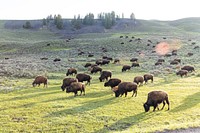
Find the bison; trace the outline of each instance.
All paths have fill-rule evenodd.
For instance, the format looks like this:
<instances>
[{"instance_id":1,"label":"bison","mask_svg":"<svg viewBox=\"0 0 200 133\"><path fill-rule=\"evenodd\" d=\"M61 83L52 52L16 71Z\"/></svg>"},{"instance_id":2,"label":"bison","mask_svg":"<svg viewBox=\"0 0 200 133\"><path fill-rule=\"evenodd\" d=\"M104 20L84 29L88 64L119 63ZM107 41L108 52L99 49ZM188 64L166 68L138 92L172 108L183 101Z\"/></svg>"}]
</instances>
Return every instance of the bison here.
<instances>
[{"instance_id":1,"label":"bison","mask_svg":"<svg viewBox=\"0 0 200 133\"><path fill-rule=\"evenodd\" d=\"M138 58L134 58L130 59L130 62L137 62L138 60Z\"/></svg>"},{"instance_id":2,"label":"bison","mask_svg":"<svg viewBox=\"0 0 200 133\"><path fill-rule=\"evenodd\" d=\"M163 108L162 106L161 110L163 109L165 105L165 100L168 105L168 110L170 109L169 104L170 104L168 98L168 94L166 92L162 91L152 91L148 93L148 95L146 103L144 103L144 106L143 104L146 113L147 112L148 112L150 108L150 106L153 106L154 107L153 111L155 111L156 107L159 111L158 104L163 103Z\"/></svg>"},{"instance_id":3,"label":"bison","mask_svg":"<svg viewBox=\"0 0 200 133\"><path fill-rule=\"evenodd\" d=\"M122 72L126 71L131 69L131 66L127 65L124 65L122 68Z\"/></svg>"},{"instance_id":4,"label":"bison","mask_svg":"<svg viewBox=\"0 0 200 133\"><path fill-rule=\"evenodd\" d=\"M99 66L95 66L91 68L91 73L94 74L92 73L102 72L102 68L98 67Z\"/></svg>"},{"instance_id":5,"label":"bison","mask_svg":"<svg viewBox=\"0 0 200 133\"><path fill-rule=\"evenodd\" d=\"M37 84L39 87L41 83L42 84L43 83L45 88L45 85L47 88L47 78L42 76L37 76L33 82L32 84L34 88Z\"/></svg>"},{"instance_id":6,"label":"bison","mask_svg":"<svg viewBox=\"0 0 200 133\"><path fill-rule=\"evenodd\" d=\"M66 92L67 93L74 92L74 96L77 96L78 95L78 91L82 92L80 94L81 97L83 91L84 94L82 95L85 95L85 85L83 83L79 82L72 82L68 87L67 85Z\"/></svg>"},{"instance_id":7,"label":"bison","mask_svg":"<svg viewBox=\"0 0 200 133\"><path fill-rule=\"evenodd\" d=\"M113 64L120 63L120 60L118 59L114 59L114 60Z\"/></svg>"},{"instance_id":8,"label":"bison","mask_svg":"<svg viewBox=\"0 0 200 133\"><path fill-rule=\"evenodd\" d=\"M80 73L76 75L77 80L78 78L78 82L88 81L87 82L87 84L91 85L90 84L90 80L93 78L91 76L83 73Z\"/></svg>"},{"instance_id":9,"label":"bison","mask_svg":"<svg viewBox=\"0 0 200 133\"><path fill-rule=\"evenodd\" d=\"M186 71L191 72L195 71L194 67L190 66L185 66L180 69L182 70L188 70Z\"/></svg>"},{"instance_id":10,"label":"bison","mask_svg":"<svg viewBox=\"0 0 200 133\"><path fill-rule=\"evenodd\" d=\"M77 70L74 68L69 68L66 74L66 76L75 74L76 75L77 74Z\"/></svg>"},{"instance_id":11,"label":"bison","mask_svg":"<svg viewBox=\"0 0 200 133\"><path fill-rule=\"evenodd\" d=\"M149 81L147 80L151 80L152 83L153 81L153 75L151 74L144 74L143 78L144 77L145 84Z\"/></svg>"},{"instance_id":12,"label":"bison","mask_svg":"<svg viewBox=\"0 0 200 133\"><path fill-rule=\"evenodd\" d=\"M121 83L121 80L117 78L113 78L111 79L110 79L106 82L104 83L104 87L110 86L112 88L116 86L118 86L119 83Z\"/></svg>"},{"instance_id":13,"label":"bison","mask_svg":"<svg viewBox=\"0 0 200 133\"><path fill-rule=\"evenodd\" d=\"M87 63L83 66L86 68L91 66L93 64L89 63Z\"/></svg>"},{"instance_id":14,"label":"bison","mask_svg":"<svg viewBox=\"0 0 200 133\"><path fill-rule=\"evenodd\" d=\"M100 82L101 82L106 79L107 81L109 77L111 78L112 77L112 73L109 71L102 71L100 77L99 78Z\"/></svg>"},{"instance_id":15,"label":"bison","mask_svg":"<svg viewBox=\"0 0 200 133\"><path fill-rule=\"evenodd\" d=\"M139 63L135 62L133 62L132 65L132 67L140 67Z\"/></svg>"},{"instance_id":16,"label":"bison","mask_svg":"<svg viewBox=\"0 0 200 133\"><path fill-rule=\"evenodd\" d=\"M188 71L186 70L178 70L180 71L176 72L176 75L180 75L181 77L185 75L186 77L188 73Z\"/></svg>"},{"instance_id":17,"label":"bison","mask_svg":"<svg viewBox=\"0 0 200 133\"><path fill-rule=\"evenodd\" d=\"M170 62L170 65L178 65L179 63L180 62L174 60Z\"/></svg>"},{"instance_id":18,"label":"bison","mask_svg":"<svg viewBox=\"0 0 200 133\"><path fill-rule=\"evenodd\" d=\"M135 77L133 82L134 82L138 85L140 82L140 85L143 85L144 80L143 76L137 76Z\"/></svg>"},{"instance_id":19,"label":"bison","mask_svg":"<svg viewBox=\"0 0 200 133\"><path fill-rule=\"evenodd\" d=\"M63 91L65 90L67 86L68 86L73 82L77 82L79 81L75 78L67 78L63 79L63 82L61 88Z\"/></svg>"},{"instance_id":20,"label":"bison","mask_svg":"<svg viewBox=\"0 0 200 133\"><path fill-rule=\"evenodd\" d=\"M114 90L115 96L116 97L123 96L124 93L126 98L127 94L127 93L133 91L132 98L134 95L134 93L136 98L137 94L137 84L136 84L132 82L122 82L117 86L114 88L118 88Z\"/></svg>"}]
</instances>

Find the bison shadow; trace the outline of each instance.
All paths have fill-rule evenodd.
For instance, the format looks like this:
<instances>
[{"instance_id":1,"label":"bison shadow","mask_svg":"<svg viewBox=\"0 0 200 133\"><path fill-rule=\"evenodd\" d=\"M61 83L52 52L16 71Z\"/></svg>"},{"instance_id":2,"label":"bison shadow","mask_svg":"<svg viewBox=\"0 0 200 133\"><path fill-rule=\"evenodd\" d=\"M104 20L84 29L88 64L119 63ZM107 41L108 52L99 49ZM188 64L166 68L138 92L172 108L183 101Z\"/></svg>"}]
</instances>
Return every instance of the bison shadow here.
<instances>
[{"instance_id":1,"label":"bison shadow","mask_svg":"<svg viewBox=\"0 0 200 133\"><path fill-rule=\"evenodd\" d=\"M112 98L102 99L92 100L88 102L84 102L83 104L79 106L66 109L59 111L53 112L45 116L46 117L53 117L71 115L79 114L84 112L96 109L104 106L110 104L117 102L118 101L114 101L112 100L116 98L114 97L110 97Z\"/></svg>"},{"instance_id":2,"label":"bison shadow","mask_svg":"<svg viewBox=\"0 0 200 133\"><path fill-rule=\"evenodd\" d=\"M195 93L186 97L183 101L184 102L180 105L171 110L171 112L175 112L184 111L185 110L193 107L200 103L200 92L196 92L198 93Z\"/></svg>"},{"instance_id":3,"label":"bison shadow","mask_svg":"<svg viewBox=\"0 0 200 133\"><path fill-rule=\"evenodd\" d=\"M97 133L112 132L121 132L128 129L129 128L134 125L136 125L141 122L147 119L150 119L154 113L147 113L143 112L138 114L137 114L133 116L126 117L122 119L121 119L118 121L109 126L105 125L104 124L104 128L101 129L93 132L94 133L99 132ZM133 130L132 132L134 132Z\"/></svg>"}]
</instances>

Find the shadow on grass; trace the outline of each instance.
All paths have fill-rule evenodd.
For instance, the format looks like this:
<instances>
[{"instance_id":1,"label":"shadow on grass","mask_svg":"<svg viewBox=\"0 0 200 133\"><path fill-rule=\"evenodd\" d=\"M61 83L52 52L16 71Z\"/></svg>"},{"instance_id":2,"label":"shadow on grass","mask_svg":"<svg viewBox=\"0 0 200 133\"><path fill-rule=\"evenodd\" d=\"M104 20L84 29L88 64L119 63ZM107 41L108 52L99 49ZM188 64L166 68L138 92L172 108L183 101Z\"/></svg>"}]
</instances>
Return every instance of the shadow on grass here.
<instances>
[{"instance_id":1,"label":"shadow on grass","mask_svg":"<svg viewBox=\"0 0 200 133\"><path fill-rule=\"evenodd\" d=\"M41 96L46 95L54 94L58 93L62 93L61 92L60 90L54 90L56 89L54 87L51 88L54 88L54 89L52 89L46 88L45 90L41 91L34 91L34 92L33 94L31 90L31 92L27 91L25 92L27 93L22 93L25 95L21 95L21 91L20 94L16 94L16 96L15 97L10 99L4 100L2 101L12 101L21 100L28 99Z\"/></svg>"},{"instance_id":2,"label":"shadow on grass","mask_svg":"<svg viewBox=\"0 0 200 133\"><path fill-rule=\"evenodd\" d=\"M105 125L103 126L105 127L99 130L93 132L95 133L99 133L112 132L119 132L129 129L131 126L136 125L143 121L152 117L153 114L154 116L154 113L153 112L149 113L141 112L143 113L135 114L137 115L127 117L120 120L116 122L109 126ZM134 132L133 130L132 132Z\"/></svg>"},{"instance_id":3,"label":"shadow on grass","mask_svg":"<svg viewBox=\"0 0 200 133\"><path fill-rule=\"evenodd\" d=\"M114 101L112 100L116 98L114 97L110 97L112 98L102 99L98 99L87 102L85 102L80 106L74 107L67 109L66 109L59 111L53 112L46 116L44 117L53 117L62 116L71 115L83 113L87 111L93 110L104 106L110 104L117 102L118 101Z\"/></svg>"},{"instance_id":4,"label":"shadow on grass","mask_svg":"<svg viewBox=\"0 0 200 133\"><path fill-rule=\"evenodd\" d=\"M171 112L185 111L183 110L185 110L193 107L200 103L200 92L198 92L194 94L188 96L184 99L182 104L178 106L171 110Z\"/></svg>"}]
</instances>

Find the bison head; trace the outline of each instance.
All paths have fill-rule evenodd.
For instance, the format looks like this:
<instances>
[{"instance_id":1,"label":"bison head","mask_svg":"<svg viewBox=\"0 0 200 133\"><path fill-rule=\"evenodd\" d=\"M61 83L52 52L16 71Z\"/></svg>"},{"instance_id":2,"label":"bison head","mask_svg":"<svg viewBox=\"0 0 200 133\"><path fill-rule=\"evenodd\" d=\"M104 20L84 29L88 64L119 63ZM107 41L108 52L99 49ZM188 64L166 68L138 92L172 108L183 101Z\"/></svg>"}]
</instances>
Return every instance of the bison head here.
<instances>
[{"instance_id":1,"label":"bison head","mask_svg":"<svg viewBox=\"0 0 200 133\"><path fill-rule=\"evenodd\" d=\"M143 103L145 104L143 105L146 113L147 112L148 112L150 108L150 107L147 103Z\"/></svg>"}]
</instances>

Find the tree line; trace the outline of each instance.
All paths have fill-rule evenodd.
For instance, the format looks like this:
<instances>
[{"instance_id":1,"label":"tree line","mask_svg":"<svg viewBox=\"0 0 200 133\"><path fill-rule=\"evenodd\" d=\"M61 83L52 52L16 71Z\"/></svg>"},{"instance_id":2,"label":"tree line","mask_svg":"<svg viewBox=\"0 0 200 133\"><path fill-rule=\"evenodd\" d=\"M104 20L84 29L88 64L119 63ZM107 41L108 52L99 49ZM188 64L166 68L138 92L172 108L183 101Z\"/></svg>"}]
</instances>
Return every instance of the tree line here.
<instances>
[{"instance_id":1,"label":"tree line","mask_svg":"<svg viewBox=\"0 0 200 133\"><path fill-rule=\"evenodd\" d=\"M80 15L76 16L74 16L74 18L70 20L70 22L73 28L77 29L81 29L83 25L93 25L98 21L100 21L103 26L107 29L109 29L113 26L115 25L117 20L124 19L124 15L123 13L121 19L120 16L115 14L115 12L113 11L109 13L99 13L96 20L94 17L94 15L95 14L91 13L86 14L84 18L81 18ZM57 15L53 15L55 16L50 15L45 18L42 19L42 22L43 26L48 26L49 24L53 22L57 29L61 29L60 30L64 28L64 24L62 16L59 14ZM31 28L31 24L30 21L26 21L26 22L23 26L23 28L29 29ZM131 20L136 21L136 19L134 13L131 13L130 18Z\"/></svg>"}]
</instances>

